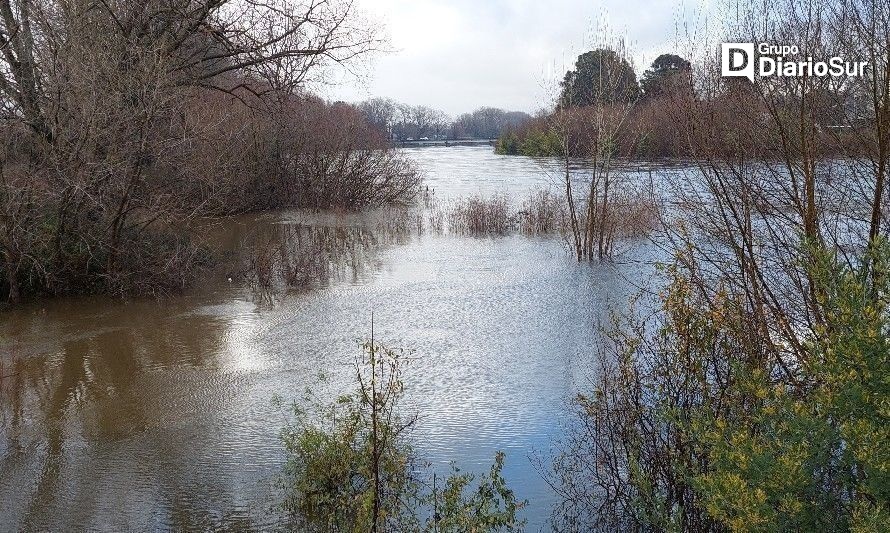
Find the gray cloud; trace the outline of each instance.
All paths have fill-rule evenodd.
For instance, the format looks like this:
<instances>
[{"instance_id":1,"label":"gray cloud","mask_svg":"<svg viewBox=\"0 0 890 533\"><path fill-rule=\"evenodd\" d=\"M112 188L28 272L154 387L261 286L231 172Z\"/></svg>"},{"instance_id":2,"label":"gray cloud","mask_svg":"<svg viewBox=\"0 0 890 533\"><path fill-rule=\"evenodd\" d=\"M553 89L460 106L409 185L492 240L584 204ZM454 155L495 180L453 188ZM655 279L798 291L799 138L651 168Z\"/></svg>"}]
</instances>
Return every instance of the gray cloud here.
<instances>
[{"instance_id":1,"label":"gray cloud","mask_svg":"<svg viewBox=\"0 0 890 533\"><path fill-rule=\"evenodd\" d=\"M607 34L626 36L639 73L659 53L675 50L679 27L708 10L707 4L693 4L692 10L675 0L605 0L598 2L579 0L365 0L360 6L371 17L385 23L394 52L378 56L369 67L370 77L359 82L349 78L325 91L328 98L356 101L372 96L384 96L408 103L429 105L456 114L487 105L532 112L549 104L555 82L581 52L608 38Z\"/></svg>"}]
</instances>

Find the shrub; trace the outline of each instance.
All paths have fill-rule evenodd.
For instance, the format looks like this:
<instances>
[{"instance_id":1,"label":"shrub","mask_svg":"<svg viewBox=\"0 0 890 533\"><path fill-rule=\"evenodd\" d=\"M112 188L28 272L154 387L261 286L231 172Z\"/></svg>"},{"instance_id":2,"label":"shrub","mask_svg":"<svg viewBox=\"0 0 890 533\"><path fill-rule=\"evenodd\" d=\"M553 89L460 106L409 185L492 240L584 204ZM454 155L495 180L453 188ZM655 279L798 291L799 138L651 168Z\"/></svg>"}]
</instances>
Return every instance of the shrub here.
<instances>
[{"instance_id":1,"label":"shrub","mask_svg":"<svg viewBox=\"0 0 890 533\"><path fill-rule=\"evenodd\" d=\"M566 231L565 202L563 198L552 193L547 189L542 189L532 193L523 203L518 214L518 226L521 233L529 235L540 235Z\"/></svg>"},{"instance_id":2,"label":"shrub","mask_svg":"<svg viewBox=\"0 0 890 533\"><path fill-rule=\"evenodd\" d=\"M282 436L288 456L283 482L288 494L283 506L303 529L314 531L426 531L463 532L513 531L521 528L524 522L515 516L525 503L518 502L502 476L504 454L498 453L489 474L476 481L475 476L456 471L446 479L443 490L430 493L423 490L416 472L416 459L407 439L415 419L400 416L398 406L405 389L400 376L407 355L401 350L391 350L371 341L363 345L363 358L356 362L357 391L341 397L332 405L309 412L295 405L296 423L284 429ZM426 518L421 517L424 511L439 511Z\"/></svg>"},{"instance_id":3,"label":"shrub","mask_svg":"<svg viewBox=\"0 0 890 533\"><path fill-rule=\"evenodd\" d=\"M451 208L448 214L449 229L453 232L474 235L492 234L503 235L507 233L510 228L510 219L508 211L508 202L504 195L487 198L476 196L465 199L459 199Z\"/></svg>"},{"instance_id":4,"label":"shrub","mask_svg":"<svg viewBox=\"0 0 890 533\"><path fill-rule=\"evenodd\" d=\"M716 300L700 292L701 273L682 255L668 272L672 282L661 298L662 313L656 324L630 321L613 330L611 350L603 354L594 391L576 398L577 418L554 463L553 480L562 499L554 514L554 523L567 529L639 529L705 531L795 530L870 531L889 520L887 502L890 497L890 431L886 422L888 389L886 371L890 354L890 249L882 243L851 267L824 250L812 250L809 268L825 317L806 344L807 363L794 369L793 381L784 377L783 362L769 356L769 340L751 334L757 327L744 299L718 289Z\"/></svg>"}]
</instances>

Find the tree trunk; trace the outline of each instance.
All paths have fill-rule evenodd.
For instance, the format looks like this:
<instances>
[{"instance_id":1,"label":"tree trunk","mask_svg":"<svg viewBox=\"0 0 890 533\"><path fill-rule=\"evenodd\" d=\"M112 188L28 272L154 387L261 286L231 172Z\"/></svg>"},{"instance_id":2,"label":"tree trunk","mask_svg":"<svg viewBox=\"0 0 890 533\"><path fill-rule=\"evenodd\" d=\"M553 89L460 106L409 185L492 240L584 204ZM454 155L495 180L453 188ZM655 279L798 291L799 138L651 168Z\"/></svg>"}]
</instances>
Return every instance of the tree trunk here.
<instances>
[{"instance_id":1,"label":"tree trunk","mask_svg":"<svg viewBox=\"0 0 890 533\"><path fill-rule=\"evenodd\" d=\"M603 184L603 189L602 206L600 212L598 252L598 257L601 261L606 256L605 243L607 216L607 211L609 208L608 202L609 188L609 175L607 171L604 177Z\"/></svg>"},{"instance_id":2,"label":"tree trunk","mask_svg":"<svg viewBox=\"0 0 890 533\"><path fill-rule=\"evenodd\" d=\"M17 265L18 261L11 261L9 257L7 257L6 280L9 288L8 293L8 302L14 304L20 303L21 299L21 292L17 274L18 268L13 265Z\"/></svg>"},{"instance_id":3,"label":"tree trunk","mask_svg":"<svg viewBox=\"0 0 890 533\"><path fill-rule=\"evenodd\" d=\"M580 262L582 258L582 247L580 231L573 195L571 183L571 178L569 162L569 157L566 155L565 162L565 173L566 195L569 208L570 220L577 259ZM568 149L566 145L566 153Z\"/></svg>"}]
</instances>

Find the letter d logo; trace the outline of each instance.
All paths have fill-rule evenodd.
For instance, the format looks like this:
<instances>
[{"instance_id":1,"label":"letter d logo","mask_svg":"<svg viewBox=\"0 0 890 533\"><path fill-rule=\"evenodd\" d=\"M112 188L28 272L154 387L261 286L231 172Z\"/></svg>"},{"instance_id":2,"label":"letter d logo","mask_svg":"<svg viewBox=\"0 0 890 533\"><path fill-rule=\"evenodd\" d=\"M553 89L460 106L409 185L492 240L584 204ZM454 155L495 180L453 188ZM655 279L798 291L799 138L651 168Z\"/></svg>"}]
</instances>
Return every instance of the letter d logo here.
<instances>
[{"instance_id":1,"label":"letter d logo","mask_svg":"<svg viewBox=\"0 0 890 533\"><path fill-rule=\"evenodd\" d=\"M753 84L754 80L754 43L721 43L721 75L725 77L747 77Z\"/></svg>"}]
</instances>

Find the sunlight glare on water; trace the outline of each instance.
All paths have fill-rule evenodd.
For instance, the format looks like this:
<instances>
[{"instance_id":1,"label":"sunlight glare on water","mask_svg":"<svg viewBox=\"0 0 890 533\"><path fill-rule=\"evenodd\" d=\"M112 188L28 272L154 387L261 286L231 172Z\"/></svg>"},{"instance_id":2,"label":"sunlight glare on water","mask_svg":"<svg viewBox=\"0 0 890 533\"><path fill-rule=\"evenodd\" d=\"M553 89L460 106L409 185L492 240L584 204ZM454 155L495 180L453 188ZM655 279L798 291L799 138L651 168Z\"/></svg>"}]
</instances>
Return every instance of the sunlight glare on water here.
<instances>
[{"instance_id":1,"label":"sunlight glare on water","mask_svg":"<svg viewBox=\"0 0 890 533\"><path fill-rule=\"evenodd\" d=\"M536 454L547 454L561 430L567 401L587 384L601 325L650 277L654 249L641 243L627 259L615 264L578 264L558 237L468 237L424 234L376 247L354 259L349 274L304 291L290 291L271 305L260 305L238 284L214 283L187 296L160 301L113 301L102 298L67 299L35 303L0 316L0 530L43 529L154 530L282 526L276 484L284 459L279 433L289 416L272 398L298 399L309 386L328 396L350 391L359 342L368 337L372 310L377 341L415 351L406 375L406 409L420 415L413 439L419 455L445 474L451 461L470 472L485 472L498 449L507 452L506 477L519 496L531 500L524 512L532 531L542 527L555 498L530 460ZM495 156L489 148L441 148L408 150L439 197L500 194L520 198L552 179L535 160ZM230 236L272 223L291 224L289 213L249 217L238 222Z\"/></svg>"}]
</instances>

